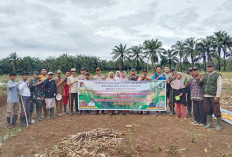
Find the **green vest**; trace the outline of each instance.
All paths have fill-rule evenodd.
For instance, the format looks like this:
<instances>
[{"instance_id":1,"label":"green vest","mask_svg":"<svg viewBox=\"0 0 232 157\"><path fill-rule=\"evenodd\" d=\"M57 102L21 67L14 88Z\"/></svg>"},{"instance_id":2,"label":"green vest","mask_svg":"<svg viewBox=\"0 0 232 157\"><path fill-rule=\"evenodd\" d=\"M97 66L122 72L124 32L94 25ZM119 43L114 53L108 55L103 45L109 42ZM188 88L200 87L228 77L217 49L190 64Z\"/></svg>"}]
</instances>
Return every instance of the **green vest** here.
<instances>
[{"instance_id":1,"label":"green vest","mask_svg":"<svg viewBox=\"0 0 232 157\"><path fill-rule=\"evenodd\" d=\"M219 74L216 72L214 72L214 73L210 75L208 74L207 73L203 75L203 84L204 94L216 96L217 88L217 80L220 75L221 74Z\"/></svg>"}]
</instances>

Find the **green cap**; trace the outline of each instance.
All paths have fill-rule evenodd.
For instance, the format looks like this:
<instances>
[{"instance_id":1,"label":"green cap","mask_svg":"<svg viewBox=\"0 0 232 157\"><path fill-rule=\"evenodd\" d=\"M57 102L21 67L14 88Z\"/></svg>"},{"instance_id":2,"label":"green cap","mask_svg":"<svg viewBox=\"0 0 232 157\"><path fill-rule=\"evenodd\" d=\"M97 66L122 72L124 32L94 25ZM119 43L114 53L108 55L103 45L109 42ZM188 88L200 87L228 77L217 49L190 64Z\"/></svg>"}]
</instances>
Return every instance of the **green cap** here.
<instances>
[{"instance_id":1,"label":"green cap","mask_svg":"<svg viewBox=\"0 0 232 157\"><path fill-rule=\"evenodd\" d=\"M37 71L35 71L34 74L38 75L41 74Z\"/></svg>"}]
</instances>

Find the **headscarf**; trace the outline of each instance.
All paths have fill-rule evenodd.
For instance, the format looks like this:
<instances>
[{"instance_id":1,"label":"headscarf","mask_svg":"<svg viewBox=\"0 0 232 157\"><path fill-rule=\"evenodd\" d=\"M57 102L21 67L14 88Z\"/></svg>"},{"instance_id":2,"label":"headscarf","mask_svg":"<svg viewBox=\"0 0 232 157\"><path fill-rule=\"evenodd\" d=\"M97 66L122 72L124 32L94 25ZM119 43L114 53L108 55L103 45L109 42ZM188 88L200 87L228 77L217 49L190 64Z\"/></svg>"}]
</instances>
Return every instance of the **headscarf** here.
<instances>
[{"instance_id":1,"label":"headscarf","mask_svg":"<svg viewBox=\"0 0 232 157\"><path fill-rule=\"evenodd\" d=\"M121 72L120 71L116 71L114 79L117 81L120 81L121 80ZM119 73L120 75L118 78L117 73Z\"/></svg>"},{"instance_id":2,"label":"headscarf","mask_svg":"<svg viewBox=\"0 0 232 157\"><path fill-rule=\"evenodd\" d=\"M111 71L110 73L109 71L108 78L105 80L111 81L115 81L115 79L114 78L110 78L110 74L114 74L113 75L115 74Z\"/></svg>"},{"instance_id":3,"label":"headscarf","mask_svg":"<svg viewBox=\"0 0 232 157\"><path fill-rule=\"evenodd\" d=\"M185 88L184 81L182 78L180 79L176 79L170 83L170 84L172 88L177 90ZM181 72L177 72L176 75L178 75L178 74L182 76L182 73Z\"/></svg>"},{"instance_id":4,"label":"headscarf","mask_svg":"<svg viewBox=\"0 0 232 157\"><path fill-rule=\"evenodd\" d=\"M126 76L125 74L125 78L122 78L122 74L121 77L121 79L119 80L124 81L128 81L127 75ZM125 73L126 74L126 72L127 71L123 71L122 70L121 75L122 73Z\"/></svg>"}]
</instances>

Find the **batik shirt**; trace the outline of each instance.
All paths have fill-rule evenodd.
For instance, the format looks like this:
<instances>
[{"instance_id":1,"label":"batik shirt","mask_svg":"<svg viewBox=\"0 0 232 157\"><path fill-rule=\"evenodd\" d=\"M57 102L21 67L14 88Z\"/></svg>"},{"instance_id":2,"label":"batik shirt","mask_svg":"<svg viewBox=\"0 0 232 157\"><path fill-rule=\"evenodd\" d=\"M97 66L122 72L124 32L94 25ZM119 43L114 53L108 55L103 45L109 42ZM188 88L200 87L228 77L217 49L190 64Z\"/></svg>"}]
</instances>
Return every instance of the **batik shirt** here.
<instances>
[{"instance_id":1,"label":"batik shirt","mask_svg":"<svg viewBox=\"0 0 232 157\"><path fill-rule=\"evenodd\" d=\"M191 89L191 100L195 101L199 101L203 100L204 95L203 93L203 89L202 85L197 83L197 81L195 77L192 77L192 78L189 82Z\"/></svg>"}]
</instances>

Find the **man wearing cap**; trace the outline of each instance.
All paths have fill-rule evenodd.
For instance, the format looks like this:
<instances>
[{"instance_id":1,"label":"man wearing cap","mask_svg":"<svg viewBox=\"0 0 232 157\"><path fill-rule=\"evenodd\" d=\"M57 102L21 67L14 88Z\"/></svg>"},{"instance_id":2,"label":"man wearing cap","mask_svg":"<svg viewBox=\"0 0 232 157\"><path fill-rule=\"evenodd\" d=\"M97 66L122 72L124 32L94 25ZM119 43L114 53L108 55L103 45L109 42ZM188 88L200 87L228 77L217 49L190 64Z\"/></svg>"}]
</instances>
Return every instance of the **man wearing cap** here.
<instances>
[{"instance_id":1,"label":"man wearing cap","mask_svg":"<svg viewBox=\"0 0 232 157\"><path fill-rule=\"evenodd\" d=\"M134 68L132 68L130 73L132 74L128 77L129 82L130 81L138 81L139 77L138 74L137 76Z\"/></svg>"},{"instance_id":2,"label":"man wearing cap","mask_svg":"<svg viewBox=\"0 0 232 157\"><path fill-rule=\"evenodd\" d=\"M31 104L31 99L30 86L27 82L28 76L28 72L23 72L22 75L22 79L19 83L19 89L20 93L22 96L22 101L24 102L21 102L21 110L20 117L21 125L25 127L26 125L26 121L25 116L27 116L28 122L30 124L32 124L31 117L30 119L29 115ZM24 110L22 105L24 105L26 113L24 113Z\"/></svg>"},{"instance_id":3,"label":"man wearing cap","mask_svg":"<svg viewBox=\"0 0 232 157\"><path fill-rule=\"evenodd\" d=\"M90 80L90 76L89 72L86 72L85 75L86 80Z\"/></svg>"},{"instance_id":4,"label":"man wearing cap","mask_svg":"<svg viewBox=\"0 0 232 157\"><path fill-rule=\"evenodd\" d=\"M152 78L148 77L147 73L147 69L143 69L142 73L143 71L143 75L140 77L139 81L151 81L151 79Z\"/></svg>"},{"instance_id":5,"label":"man wearing cap","mask_svg":"<svg viewBox=\"0 0 232 157\"><path fill-rule=\"evenodd\" d=\"M71 100L70 98L71 104L71 114L75 113L73 111L73 101L75 100L76 115L77 113L78 115L78 89L77 85L78 81L78 77L76 75L76 70L77 69L73 68L71 70L71 75L69 78L68 76L67 83L69 86L69 90L70 90L69 92L71 96Z\"/></svg>"},{"instance_id":6,"label":"man wearing cap","mask_svg":"<svg viewBox=\"0 0 232 157\"><path fill-rule=\"evenodd\" d=\"M188 113L187 114L188 116L192 116L192 103L191 98L191 94L190 90L191 92L191 87L189 87L191 86L187 87L186 100L187 98L187 107ZM184 84L185 85L187 81L191 79L192 77L192 68L193 67L189 68L187 72L188 76L185 77Z\"/></svg>"},{"instance_id":7,"label":"man wearing cap","mask_svg":"<svg viewBox=\"0 0 232 157\"><path fill-rule=\"evenodd\" d=\"M198 81L203 84L204 96L203 102L204 104L204 109L207 115L207 124L205 127L205 128L209 128L213 127L213 121L212 114L214 114L217 119L217 125L216 130L219 131L221 130L221 117L220 104L219 102L221 94L222 88L222 83L223 83L221 74L218 73L214 71L215 66L213 62L208 62L207 65L207 73L206 73L202 76L201 74L198 78Z\"/></svg>"},{"instance_id":8,"label":"man wearing cap","mask_svg":"<svg viewBox=\"0 0 232 157\"><path fill-rule=\"evenodd\" d=\"M78 76L78 80L85 80L86 79L85 75L86 71L85 68L81 68L80 73L82 75Z\"/></svg>"},{"instance_id":9,"label":"man wearing cap","mask_svg":"<svg viewBox=\"0 0 232 157\"><path fill-rule=\"evenodd\" d=\"M47 70L44 68L42 68L41 71L41 75L39 76L39 80L42 81L46 80L47 78ZM44 117L46 117L46 107L45 100L42 100L42 108L44 113Z\"/></svg>"},{"instance_id":10,"label":"man wearing cap","mask_svg":"<svg viewBox=\"0 0 232 157\"><path fill-rule=\"evenodd\" d=\"M93 76L93 80L105 80L105 76L101 74L101 70L102 69L98 68L96 70L96 75Z\"/></svg>"},{"instance_id":11,"label":"man wearing cap","mask_svg":"<svg viewBox=\"0 0 232 157\"><path fill-rule=\"evenodd\" d=\"M67 80L70 75L70 71L66 71L65 77L66 76L64 80L64 91L63 98L64 110L64 114L67 114L67 106L69 102L70 104L69 99L69 87L67 83Z\"/></svg>"},{"instance_id":12,"label":"man wearing cap","mask_svg":"<svg viewBox=\"0 0 232 157\"><path fill-rule=\"evenodd\" d=\"M64 84L65 86L64 80L65 79L61 78L61 70L57 70L56 74L57 76L55 79L57 90L57 95L59 94L61 98L62 99L56 99L56 104L57 114L58 116L62 116L63 115L62 113L63 101L62 97L64 93Z\"/></svg>"},{"instance_id":13,"label":"man wearing cap","mask_svg":"<svg viewBox=\"0 0 232 157\"><path fill-rule=\"evenodd\" d=\"M42 85L41 86L42 81L39 80L39 72L37 71L35 71L33 75L33 79L30 80L30 84L31 100L31 105L30 109L29 118L31 118L31 116L34 110L34 104L36 105L36 109L37 117L38 121L41 121L42 119L41 115L42 105L42 101L44 100L45 94L44 96L44 91Z\"/></svg>"},{"instance_id":14,"label":"man wearing cap","mask_svg":"<svg viewBox=\"0 0 232 157\"><path fill-rule=\"evenodd\" d=\"M55 80L53 78L53 72L48 72L48 78L42 82L43 87L44 85L45 98L46 108L46 112L47 118L54 117L55 117L54 110L54 109L56 105L55 98L57 94L57 89Z\"/></svg>"},{"instance_id":15,"label":"man wearing cap","mask_svg":"<svg viewBox=\"0 0 232 157\"><path fill-rule=\"evenodd\" d=\"M199 76L199 69L197 67L193 67L192 71L192 75L193 77L188 80L185 85L186 87L190 86L191 88L191 99L193 102L193 108L194 122L191 124L201 126L206 125L206 114L204 110L203 99L204 98L203 89L202 85L201 85L197 83L197 79Z\"/></svg>"},{"instance_id":16,"label":"man wearing cap","mask_svg":"<svg viewBox=\"0 0 232 157\"><path fill-rule=\"evenodd\" d=\"M10 130L12 128L11 123L14 127L16 124L20 104L19 101L19 97L18 84L16 81L15 83L16 75L14 72L10 72L12 73L9 73L10 80L7 83L7 114L7 126ZM12 118L12 124L11 121L11 116Z\"/></svg>"}]
</instances>

